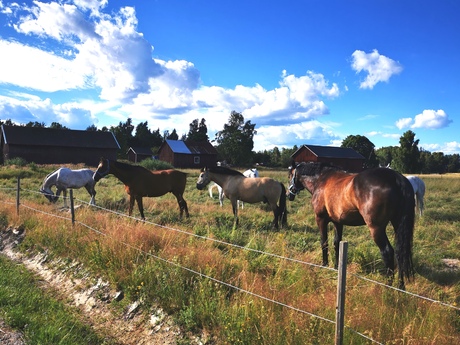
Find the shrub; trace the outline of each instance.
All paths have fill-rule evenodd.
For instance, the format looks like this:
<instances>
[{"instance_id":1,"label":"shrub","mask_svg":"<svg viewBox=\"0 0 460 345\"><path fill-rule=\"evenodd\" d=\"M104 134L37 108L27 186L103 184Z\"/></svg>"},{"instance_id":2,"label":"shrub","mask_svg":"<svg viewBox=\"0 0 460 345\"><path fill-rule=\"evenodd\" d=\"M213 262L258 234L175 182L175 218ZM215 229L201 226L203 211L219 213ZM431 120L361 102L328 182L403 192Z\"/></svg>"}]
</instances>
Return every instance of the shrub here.
<instances>
[{"instance_id":1,"label":"shrub","mask_svg":"<svg viewBox=\"0 0 460 345\"><path fill-rule=\"evenodd\" d=\"M164 170L173 168L173 166L169 163L164 161L151 159L146 159L142 161L138 164L149 170Z\"/></svg>"}]
</instances>

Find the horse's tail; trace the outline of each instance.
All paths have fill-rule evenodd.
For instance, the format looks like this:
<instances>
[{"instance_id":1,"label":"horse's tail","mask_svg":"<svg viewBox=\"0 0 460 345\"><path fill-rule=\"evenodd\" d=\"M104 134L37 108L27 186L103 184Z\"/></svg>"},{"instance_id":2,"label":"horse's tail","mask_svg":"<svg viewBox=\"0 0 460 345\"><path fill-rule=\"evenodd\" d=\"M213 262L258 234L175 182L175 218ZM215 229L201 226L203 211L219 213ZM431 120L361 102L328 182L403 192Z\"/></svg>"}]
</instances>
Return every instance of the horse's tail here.
<instances>
[{"instance_id":1,"label":"horse's tail","mask_svg":"<svg viewBox=\"0 0 460 345\"><path fill-rule=\"evenodd\" d=\"M414 271L412 257L412 249L414 228L415 216L415 202L413 189L409 181L405 181L405 177L401 176L400 186L402 194L403 205L402 206L402 215L396 233L396 258L397 256L399 274L401 284L405 276L409 281L414 275Z\"/></svg>"},{"instance_id":2,"label":"horse's tail","mask_svg":"<svg viewBox=\"0 0 460 345\"><path fill-rule=\"evenodd\" d=\"M279 220L283 226L287 224L287 218L286 199L286 191L285 187L283 183L280 183L281 187L281 192L279 200L279 214L278 212Z\"/></svg>"}]
</instances>

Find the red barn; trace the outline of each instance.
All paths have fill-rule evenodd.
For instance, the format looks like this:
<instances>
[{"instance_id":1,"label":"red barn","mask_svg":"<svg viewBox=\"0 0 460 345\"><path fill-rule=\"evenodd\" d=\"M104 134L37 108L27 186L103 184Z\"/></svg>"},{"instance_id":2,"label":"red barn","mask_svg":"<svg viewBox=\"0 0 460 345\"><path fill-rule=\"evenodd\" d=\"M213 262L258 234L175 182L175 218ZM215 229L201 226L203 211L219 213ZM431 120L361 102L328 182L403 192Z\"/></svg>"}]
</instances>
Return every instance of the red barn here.
<instances>
[{"instance_id":1,"label":"red barn","mask_svg":"<svg viewBox=\"0 0 460 345\"><path fill-rule=\"evenodd\" d=\"M116 161L118 151L120 147L115 137L111 132L58 129L38 127L12 126L2 125L1 130L1 135L2 163L6 160L14 158L21 158L28 162L33 162L39 164L74 164L83 163L89 166L97 166L102 156Z\"/></svg>"},{"instance_id":2,"label":"red barn","mask_svg":"<svg viewBox=\"0 0 460 345\"><path fill-rule=\"evenodd\" d=\"M213 166L217 164L217 151L212 144L207 141L205 142L183 141L179 140L172 140L166 139L160 147L158 153L158 158L163 161L168 162L176 168L200 168L206 166Z\"/></svg>"},{"instance_id":3,"label":"red barn","mask_svg":"<svg viewBox=\"0 0 460 345\"><path fill-rule=\"evenodd\" d=\"M297 162L328 162L340 167L345 170L351 172L359 172L363 170L363 165L366 159L361 154L350 148L333 147L329 146L306 145L302 145L297 151L292 154L292 159Z\"/></svg>"}]
</instances>

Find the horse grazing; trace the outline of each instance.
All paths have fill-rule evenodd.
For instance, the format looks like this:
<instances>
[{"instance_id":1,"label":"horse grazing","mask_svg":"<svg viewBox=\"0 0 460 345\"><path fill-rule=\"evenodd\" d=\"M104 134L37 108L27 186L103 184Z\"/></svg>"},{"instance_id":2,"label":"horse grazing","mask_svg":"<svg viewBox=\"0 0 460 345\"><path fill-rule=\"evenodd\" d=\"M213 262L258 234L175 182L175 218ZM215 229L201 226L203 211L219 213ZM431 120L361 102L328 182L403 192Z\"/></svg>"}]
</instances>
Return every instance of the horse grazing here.
<instances>
[{"instance_id":1,"label":"horse grazing","mask_svg":"<svg viewBox=\"0 0 460 345\"><path fill-rule=\"evenodd\" d=\"M42 184L40 191L50 202L55 203L59 198L61 192L63 192L64 200L64 207L67 207L67 189L70 188L79 189L77 188L85 187L91 197L90 202L91 205L95 205L95 198L96 192L94 188L96 183L93 179L93 171L89 169L83 169L73 170L63 167L47 175ZM56 186L56 196L51 189L51 188L52 186Z\"/></svg>"},{"instance_id":2,"label":"horse grazing","mask_svg":"<svg viewBox=\"0 0 460 345\"><path fill-rule=\"evenodd\" d=\"M153 172L141 166L128 164L101 158L100 162L96 171L93 176L94 181L98 181L109 174L112 174L124 183L126 191L130 197L128 214L131 216L134 204L136 200L140 212L141 218L145 220L143 209L143 197L158 197L170 192L176 197L180 211L181 219L185 210L186 217L189 217L188 207L183 195L186 185L187 174L173 169L154 171Z\"/></svg>"},{"instance_id":3,"label":"horse grazing","mask_svg":"<svg viewBox=\"0 0 460 345\"><path fill-rule=\"evenodd\" d=\"M416 206L419 212L419 215L422 216L424 208L424 200L425 188L425 184L422 179L416 176L406 176L407 178L410 182L414 190L415 199L416 203Z\"/></svg>"},{"instance_id":4,"label":"horse grazing","mask_svg":"<svg viewBox=\"0 0 460 345\"><path fill-rule=\"evenodd\" d=\"M277 181L267 177L259 178L247 178L240 172L224 167L215 166L217 167L203 168L201 171L196 185L199 190L203 189L212 181L218 184L222 188L225 195L231 201L234 217L234 227L238 226L238 211L237 200L250 203L267 202L271 207L274 215L273 226L277 228L280 221L283 226L287 224L286 197L286 191L284 185ZM279 200L279 207L277 204Z\"/></svg>"},{"instance_id":5,"label":"horse grazing","mask_svg":"<svg viewBox=\"0 0 460 345\"><path fill-rule=\"evenodd\" d=\"M412 258L412 249L415 213L415 204L413 188L407 178L392 169L380 168L369 169L356 174L348 173L339 168L326 163L310 162L297 164L293 163L289 170L289 198L291 202L299 192L305 188L312 194L311 202L316 216L316 221L320 231L323 262L324 267L328 265L328 223L332 222L335 228L334 246L335 250L335 268L338 264L338 252L344 225L353 226L367 225L373 239L380 250L390 283L390 285L393 281L395 266L394 256L395 252L386 235L386 226L390 221L393 226L395 233L395 241L399 278L399 289L405 289L404 278L411 279L414 274Z\"/></svg>"},{"instance_id":6,"label":"horse grazing","mask_svg":"<svg viewBox=\"0 0 460 345\"><path fill-rule=\"evenodd\" d=\"M213 193L212 191L214 187L217 187L220 206L222 207L223 206L223 202L225 195L222 188L217 183L213 182L213 183L209 185L208 189L210 197L213 198ZM243 172L243 176L253 178L255 177L259 177L259 175L258 171L255 167L254 169L249 169ZM242 210L244 208L244 204L242 201L238 200L237 203L239 207L241 205Z\"/></svg>"}]
</instances>

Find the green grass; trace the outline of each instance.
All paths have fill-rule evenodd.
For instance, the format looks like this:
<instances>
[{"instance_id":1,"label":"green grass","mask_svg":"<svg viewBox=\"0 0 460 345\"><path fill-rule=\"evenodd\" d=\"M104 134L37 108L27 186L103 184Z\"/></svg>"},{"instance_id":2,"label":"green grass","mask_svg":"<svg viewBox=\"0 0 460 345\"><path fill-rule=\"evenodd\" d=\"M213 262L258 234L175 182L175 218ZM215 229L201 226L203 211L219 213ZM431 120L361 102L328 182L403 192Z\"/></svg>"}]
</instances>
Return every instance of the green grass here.
<instances>
[{"instance_id":1,"label":"green grass","mask_svg":"<svg viewBox=\"0 0 460 345\"><path fill-rule=\"evenodd\" d=\"M97 334L87 325L80 321L81 316L54 298L49 297L49 294L40 287L40 281L22 266L0 256L0 315L9 326L22 332L28 344L58 344L65 345L86 344L113 344L115 343Z\"/></svg>"},{"instance_id":2,"label":"green grass","mask_svg":"<svg viewBox=\"0 0 460 345\"><path fill-rule=\"evenodd\" d=\"M179 266L192 269L238 287L329 319L335 320L336 280L335 272L291 262L172 231L168 227L245 247L316 264L322 263L319 236L308 193L304 191L292 202L288 202L288 227L275 233L271 228L272 215L263 204L245 204L244 210L240 210L240 227L235 231L229 200L220 208L217 198L210 199L207 190L199 191L195 186L199 170L189 170L187 187L184 196L189 206L191 218L180 221L177 202L172 195L143 199L146 219L166 228L125 218L87 207L76 210L76 219L107 234L103 237L85 227L73 226L68 222L21 208L18 218L13 205L0 204L0 221L5 224L22 224L29 232L21 246L23 250L47 250L57 256L77 260L124 291L129 300L141 299L146 309L157 303L175 317L185 330L210 332L219 344L319 344L334 343L334 326L318 319L269 302L191 273ZM347 327L363 333L380 342L391 344L450 344L460 341L460 324L456 310L387 289L356 277L362 276L385 283L386 279L381 273L383 266L379 251L369 235L367 227L344 227L344 237L349 243L349 259L345 318ZM442 259L460 259L460 175L431 175L422 177L427 186L425 215L421 218L417 217L413 249L416 274L415 280L406 284L407 291L454 305L460 304L460 273L445 266ZM127 197L122 184L112 175L96 184L97 205L127 214ZM55 168L38 166L33 169L21 168L27 175L21 181L22 188L37 190L46 171ZM23 190L23 202L56 214L56 205L50 205L43 196ZM15 186L16 171L10 167L0 168L1 184ZM287 184L286 171L260 169L261 176L269 176ZM366 340L346 328L344 344L369 344ZM89 195L83 189L73 191L77 199L89 201ZM388 237L393 239L393 229L389 226ZM136 205L132 216L140 216ZM331 230L329 242L331 249L333 234ZM158 261L155 255L171 262ZM13 200L15 193L5 193ZM122 242L139 249L127 248Z\"/></svg>"}]
</instances>

